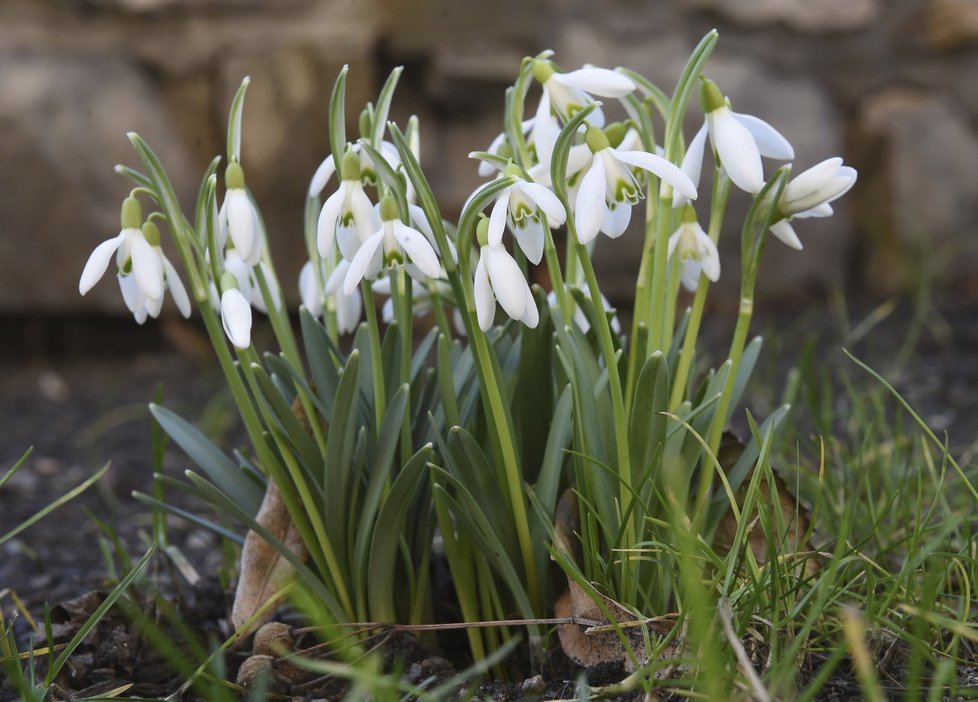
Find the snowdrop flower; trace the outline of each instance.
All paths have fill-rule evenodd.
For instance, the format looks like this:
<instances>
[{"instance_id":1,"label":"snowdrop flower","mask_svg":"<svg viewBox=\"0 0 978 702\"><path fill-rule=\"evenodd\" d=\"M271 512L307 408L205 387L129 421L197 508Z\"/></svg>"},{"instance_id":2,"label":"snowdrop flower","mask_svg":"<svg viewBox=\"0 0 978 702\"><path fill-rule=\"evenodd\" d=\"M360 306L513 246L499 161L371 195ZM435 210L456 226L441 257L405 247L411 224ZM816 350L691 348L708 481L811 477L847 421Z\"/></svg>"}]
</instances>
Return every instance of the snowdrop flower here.
<instances>
[{"instance_id":1,"label":"snowdrop flower","mask_svg":"<svg viewBox=\"0 0 978 702\"><path fill-rule=\"evenodd\" d=\"M537 81L541 83L544 94L543 98L562 120L566 122L577 111L594 102L593 95L612 98L622 98L636 89L635 83L624 75L613 70L591 66L565 73L557 72L553 63L546 59L533 60L532 72ZM599 127L604 125L604 117L599 106L590 115L590 122Z\"/></svg>"},{"instance_id":2,"label":"snowdrop flower","mask_svg":"<svg viewBox=\"0 0 978 702\"><path fill-rule=\"evenodd\" d=\"M226 195L219 213L220 244L223 248L228 235L242 259L250 265L255 265L261 258L263 247L263 240L257 212L245 188L244 171L238 162L231 162L225 172Z\"/></svg>"},{"instance_id":3,"label":"snowdrop flower","mask_svg":"<svg viewBox=\"0 0 978 702\"><path fill-rule=\"evenodd\" d=\"M356 290L349 296L342 291L342 283L350 265L348 261L342 260L332 272L325 282L325 289L321 287L312 261L307 261L300 272L299 287L302 303L314 317L322 317L324 310L324 298L330 297L334 298L337 329L340 334L352 333L361 319L362 303L360 292Z\"/></svg>"},{"instance_id":4,"label":"snowdrop flower","mask_svg":"<svg viewBox=\"0 0 978 702\"><path fill-rule=\"evenodd\" d=\"M770 226L771 232L789 247L801 250L802 245L790 223L793 218L820 218L830 216L834 213L830 203L842 196L855 184L857 177L856 169L843 165L842 158L834 157L826 160L801 173L787 183L782 193L777 209L782 218Z\"/></svg>"},{"instance_id":5,"label":"snowdrop flower","mask_svg":"<svg viewBox=\"0 0 978 702\"><path fill-rule=\"evenodd\" d=\"M649 171L690 199L695 199L697 195L695 186L688 176L672 163L660 156L641 151L616 150L603 130L590 125L586 132L585 141L592 155L590 163L580 183L575 202L575 220L578 238L581 244L588 244L600 231L615 239L621 235L629 223L632 205L636 204L644 195L631 169L636 167Z\"/></svg>"},{"instance_id":6,"label":"snowdrop flower","mask_svg":"<svg viewBox=\"0 0 978 702\"><path fill-rule=\"evenodd\" d=\"M278 310L281 306L281 296L276 279L271 269L262 261L255 266L249 264L242 258L236 249L232 248L226 252L224 260L224 269L232 274L238 282L238 289L251 306L263 313L268 312L255 271L260 268L269 290L273 305Z\"/></svg>"},{"instance_id":7,"label":"snowdrop flower","mask_svg":"<svg viewBox=\"0 0 978 702\"><path fill-rule=\"evenodd\" d=\"M308 189L308 197L319 197L336 171L334 155L330 154L317 168L310 182ZM376 185L377 181L376 169L367 150L362 148L362 144L358 142L348 147L358 155L360 168L360 180L371 185ZM379 151L391 167L396 170L400 165L400 158L396 148L391 142L382 141Z\"/></svg>"},{"instance_id":8,"label":"snowdrop flower","mask_svg":"<svg viewBox=\"0 0 978 702\"><path fill-rule=\"evenodd\" d=\"M737 187L751 194L756 193L764 187L764 180L761 156L788 161L794 158L794 151L790 143L768 123L754 116L733 112L716 84L711 80L703 79L700 96L705 114L704 124L691 142L682 163L682 168L694 183L699 183L706 135L708 134L718 162ZM684 202L674 197L674 207Z\"/></svg>"},{"instance_id":9,"label":"snowdrop flower","mask_svg":"<svg viewBox=\"0 0 978 702\"><path fill-rule=\"evenodd\" d=\"M566 213L562 204L555 194L545 186L525 179L522 169L511 163L503 172L504 177L509 177L511 184L499 192L492 209L489 221L489 238L494 239L501 239L504 228L508 225L524 253L533 264L538 264L542 258L545 238L545 226L555 227L563 224L566 219Z\"/></svg>"},{"instance_id":10,"label":"snowdrop flower","mask_svg":"<svg viewBox=\"0 0 978 702\"><path fill-rule=\"evenodd\" d=\"M131 196L124 200L121 213L121 230L118 235L99 244L89 257L79 281L79 293L84 296L104 275L113 256L115 256L119 282L124 301L138 323L143 324L148 317L157 317L161 309L165 289L169 288L179 310L184 317L189 317L191 310L190 300L174 267L162 251L158 228L149 220L140 228L142 213L139 200Z\"/></svg>"},{"instance_id":11,"label":"snowdrop flower","mask_svg":"<svg viewBox=\"0 0 978 702\"><path fill-rule=\"evenodd\" d=\"M234 346L240 349L247 349L250 345L250 338L252 322L252 316L251 307L243 294L238 288L237 278L229 272L225 272L221 279L221 287L223 291L220 300L220 309L223 327L228 338Z\"/></svg>"},{"instance_id":12,"label":"snowdrop flower","mask_svg":"<svg viewBox=\"0 0 978 702\"><path fill-rule=\"evenodd\" d=\"M687 203L683 209L681 226L668 239L668 256L678 255L683 265L681 280L684 287L691 292L696 290L701 272L714 283L719 279L720 271L719 253L715 244L698 223L695 210Z\"/></svg>"},{"instance_id":13,"label":"snowdrop flower","mask_svg":"<svg viewBox=\"0 0 978 702\"><path fill-rule=\"evenodd\" d=\"M348 147L341 163L342 180L338 189L325 201L318 220L317 231L317 246L322 257L327 258L335 240L344 258L351 262L362 244L378 228L373 206L364 190L361 178L360 158L352 147Z\"/></svg>"},{"instance_id":14,"label":"snowdrop flower","mask_svg":"<svg viewBox=\"0 0 978 702\"><path fill-rule=\"evenodd\" d=\"M477 235L481 248L474 275L474 298L479 326L485 332L492 326L495 313L496 299L511 318L521 321L532 329L539 323L539 315L533 295L518 265L502 244L502 231L490 232L489 220L483 218L478 225Z\"/></svg>"},{"instance_id":15,"label":"snowdrop flower","mask_svg":"<svg viewBox=\"0 0 978 702\"><path fill-rule=\"evenodd\" d=\"M376 278L382 267L389 268L404 266L414 275L418 273L434 278L440 275L441 267L436 253L424 234L404 224L399 218L398 206L392 197L386 195L380 204L380 213L382 221L380 228L363 242L353 259L344 278L343 290L346 295L352 294L361 280Z\"/></svg>"},{"instance_id":16,"label":"snowdrop flower","mask_svg":"<svg viewBox=\"0 0 978 702\"><path fill-rule=\"evenodd\" d=\"M512 150L507 140L505 132L500 132L492 141L485 151L490 154L504 158L510 158L512 155ZM501 168L500 165L492 161L480 160L477 173L481 177L488 177ZM534 117L521 122L521 130L524 137L529 135L534 124ZM559 125L557 128L559 133Z\"/></svg>"},{"instance_id":17,"label":"snowdrop flower","mask_svg":"<svg viewBox=\"0 0 978 702\"><path fill-rule=\"evenodd\" d=\"M589 319L579 305L575 305L573 317L574 322L582 332L586 334L590 330L591 326ZM586 299L591 300L590 293L588 286L579 287L567 285L568 292L573 288L579 289ZM616 333L621 333L621 323L616 315L611 320L611 329ZM607 298L601 294L602 309L606 312L614 310ZM551 291L548 295L548 304L552 307L557 306L557 299L555 291Z\"/></svg>"}]
</instances>

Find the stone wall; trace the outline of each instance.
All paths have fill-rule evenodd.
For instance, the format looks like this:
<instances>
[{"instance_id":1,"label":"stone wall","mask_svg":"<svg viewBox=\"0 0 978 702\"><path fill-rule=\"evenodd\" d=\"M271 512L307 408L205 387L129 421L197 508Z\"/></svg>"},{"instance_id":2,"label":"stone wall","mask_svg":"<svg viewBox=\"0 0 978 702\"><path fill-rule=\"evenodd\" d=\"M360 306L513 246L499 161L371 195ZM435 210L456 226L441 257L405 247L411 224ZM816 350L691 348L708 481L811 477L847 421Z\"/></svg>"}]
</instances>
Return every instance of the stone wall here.
<instances>
[{"instance_id":1,"label":"stone wall","mask_svg":"<svg viewBox=\"0 0 978 702\"><path fill-rule=\"evenodd\" d=\"M227 105L243 75L252 76L244 118L243 157L251 185L268 223L273 251L289 289L302 262L301 204L308 178L327 151L326 119L328 94L340 65L350 63L349 102L353 107L373 98L390 67L406 65L392 116L401 121L414 112L422 118L423 158L434 188L450 213L479 182L467 152L486 145L498 130L503 94L523 56L551 47L565 69L586 63L633 66L669 91L693 45L711 27L720 29L720 42L708 70L739 110L762 116L780 128L796 147L798 169L837 153L860 170L860 181L830 220L808 220L797 227L807 249L800 254L772 242L760 283L768 296L797 297L840 282L887 294L912 285L923 269L942 272L941 283L978 293L978 2L971 0L453 0L75 0L4 0L0 5L0 267L0 312L124 311L116 286L104 282L83 299L77 295L77 277L92 247L118 230L118 206L130 185L111 170L117 162L136 164L125 132L136 129L158 152L189 207L201 173L214 154L222 153ZM640 237L632 235L599 250L599 265L620 301L632 282ZM724 291L736 290L736 241L733 227L726 236ZM734 200L732 210L744 212L744 200ZM690 114L689 135L700 115Z\"/></svg>"}]
</instances>

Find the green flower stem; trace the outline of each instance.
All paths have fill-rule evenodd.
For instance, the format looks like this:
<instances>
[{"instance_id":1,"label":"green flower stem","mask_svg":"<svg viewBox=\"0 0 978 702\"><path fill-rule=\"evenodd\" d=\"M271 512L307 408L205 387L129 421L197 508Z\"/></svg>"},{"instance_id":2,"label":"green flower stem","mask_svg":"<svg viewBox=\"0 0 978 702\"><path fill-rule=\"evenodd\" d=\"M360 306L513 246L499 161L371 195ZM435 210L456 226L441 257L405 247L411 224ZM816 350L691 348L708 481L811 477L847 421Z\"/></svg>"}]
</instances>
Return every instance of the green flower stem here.
<instances>
[{"instance_id":1,"label":"green flower stem","mask_svg":"<svg viewBox=\"0 0 978 702\"><path fill-rule=\"evenodd\" d=\"M647 350L640 348L641 330L644 326L647 330L647 310L651 295L649 288L651 283L651 271L649 267L655 240L655 220L657 209L652 198L646 200L644 228L645 226L645 236L634 300L632 328L627 368L625 398L626 415L630 413L631 404L633 399L634 387L639 369L639 358L645 359Z\"/></svg>"},{"instance_id":2,"label":"green flower stem","mask_svg":"<svg viewBox=\"0 0 978 702\"><path fill-rule=\"evenodd\" d=\"M437 281L432 281L428 287L428 291L436 324L440 332L446 336L449 341L453 336L451 327L445 311L445 306L437 287Z\"/></svg>"},{"instance_id":3,"label":"green flower stem","mask_svg":"<svg viewBox=\"0 0 978 702\"><path fill-rule=\"evenodd\" d=\"M380 432L386 410L386 393L384 379L380 337L373 290L369 281L363 280L361 284L367 323L371 354L371 366L373 378L375 419L375 431Z\"/></svg>"},{"instance_id":4,"label":"green flower stem","mask_svg":"<svg viewBox=\"0 0 978 702\"><path fill-rule=\"evenodd\" d=\"M413 346L412 281L405 271L403 267L399 267L393 275L391 286L392 302L401 337L400 383L409 385L408 393L410 393L412 348ZM407 461L413 454L411 428L411 411L404 412L401 436L401 443L402 463ZM410 409L410 394L407 405Z\"/></svg>"},{"instance_id":5,"label":"green flower stem","mask_svg":"<svg viewBox=\"0 0 978 702\"><path fill-rule=\"evenodd\" d=\"M653 245L653 265L651 287L651 309L648 317L643 320L636 313L636 321L646 321L649 329L649 347L640 360L644 360L650 351L661 350L665 352L664 342L665 336L665 314L667 271L667 243L670 233L672 209L672 187L666 183L661 183L656 217L656 227Z\"/></svg>"},{"instance_id":6,"label":"green flower stem","mask_svg":"<svg viewBox=\"0 0 978 702\"><path fill-rule=\"evenodd\" d=\"M550 226L544 226L545 240L544 253L553 290L563 318L563 324L571 324L573 317L572 299L570 301L564 282L560 267L559 259Z\"/></svg>"},{"instance_id":7,"label":"green flower stem","mask_svg":"<svg viewBox=\"0 0 978 702\"><path fill-rule=\"evenodd\" d=\"M633 479L627 431L627 424L617 355L614 348L610 323L601 302L600 290L590 257L585 246L577 242L575 246L588 287L590 296L595 312L595 325L607 369L615 427L620 493L620 508L622 515L633 498L632 492ZM624 530L622 543L629 544L636 543L634 520L630 520ZM627 557L622 560L622 576L629 572ZM577 239L573 223L569 220L569 236ZM623 582L623 587L627 593L629 584ZM634 510L633 515L637 517L639 510Z\"/></svg>"},{"instance_id":8,"label":"green flower stem","mask_svg":"<svg viewBox=\"0 0 978 702\"><path fill-rule=\"evenodd\" d=\"M690 316L687 325L670 399L670 410L675 412L681 403L685 392L685 388L691 368L706 299L709 288L709 280L701 273ZM731 182L718 167L714 173L711 213L707 232L713 242L718 244L731 186Z\"/></svg>"}]
</instances>

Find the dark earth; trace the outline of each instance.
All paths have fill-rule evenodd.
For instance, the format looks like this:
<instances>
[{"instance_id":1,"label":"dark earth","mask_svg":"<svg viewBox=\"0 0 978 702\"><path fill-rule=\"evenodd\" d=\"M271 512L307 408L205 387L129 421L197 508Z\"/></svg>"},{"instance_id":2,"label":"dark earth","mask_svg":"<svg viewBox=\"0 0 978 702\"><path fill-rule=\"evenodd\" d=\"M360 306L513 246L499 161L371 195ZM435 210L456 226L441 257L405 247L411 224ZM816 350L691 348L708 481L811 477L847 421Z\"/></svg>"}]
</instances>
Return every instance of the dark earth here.
<instances>
[{"instance_id":1,"label":"dark earth","mask_svg":"<svg viewBox=\"0 0 978 702\"><path fill-rule=\"evenodd\" d=\"M152 519L149 508L131 497L132 490L150 491L153 470L148 405L160 386L164 404L201 426L227 450L241 443L221 378L205 339L193 324L168 319L139 329L130 320L97 318L0 318L0 334L9 342L0 349L0 476L33 444L34 450L25 467L0 490L0 535L75 486L111 460L107 475L85 494L0 547L0 609L8 622L16 609L15 595L36 619L48 603L57 640L66 641L116 582L103 555L114 548L100 524L112 525L121 542L117 546L136 562L151 542ZM947 430L953 451L971 461L978 446L978 302L946 304L925 314L926 325L912 326L912 305L901 303L864 337L846 341L848 348L884 374L940 436ZM150 581L159 593L139 604L165 622L160 608L173 608L203 642L225 638L234 564L225 557L220 538L181 519L168 517L169 542L193 565L190 579L177 573L161 555L153 562ZM150 697L170 694L182 680L133 625L134 612L114 609L79 649L59 681L58 700L96 695L133 682L126 695ZM827 312L795 314L788 312L757 322L755 329L774 331L779 381L798 356L802 341L816 333L824 364L850 364L850 376L859 377L859 369L841 355L838 325ZM502 700L572 698L580 669L557 651L545 661L542 680L517 671L514 682L483 682L477 697ZM447 679L462 662L451 660L450 650L426 650L410 636L387 634L384 648L407 680ZM280 699L314 700L341 698L345 685L333 679L316 678L280 687ZM825 687L819 700L858 699L859 689L844 665ZM177 448L166 453L165 473L176 476L191 465ZM589 684L611 683L624 674L619 670L588 670ZM28 646L29 625L21 615L14 622L21 650ZM229 653L227 663L231 679L249 651ZM18 699L16 692L0 684L0 702ZM768 400L759 394L750 401L762 416ZM192 512L200 508L178 494L169 496ZM909 358L897 358L904 346L913 351ZM807 667L816 670L820 661L811 659Z\"/></svg>"}]
</instances>

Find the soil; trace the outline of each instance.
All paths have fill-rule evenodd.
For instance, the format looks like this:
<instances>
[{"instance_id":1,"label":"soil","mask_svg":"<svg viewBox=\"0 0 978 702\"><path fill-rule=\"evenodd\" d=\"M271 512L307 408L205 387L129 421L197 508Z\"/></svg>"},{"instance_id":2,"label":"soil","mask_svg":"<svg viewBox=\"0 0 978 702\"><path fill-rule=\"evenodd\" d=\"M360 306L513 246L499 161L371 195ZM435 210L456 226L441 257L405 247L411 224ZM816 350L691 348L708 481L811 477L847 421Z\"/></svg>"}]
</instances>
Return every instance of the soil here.
<instances>
[{"instance_id":1,"label":"soil","mask_svg":"<svg viewBox=\"0 0 978 702\"><path fill-rule=\"evenodd\" d=\"M107 475L85 494L0 547L0 609L8 621L15 609L14 592L36 619L49 604L58 636L69 637L113 583L103 551L112 549L97 521L113 524L124 548L137 559L150 543L150 509L130 497L133 490L150 492L152 471L148 406L161 384L164 404L193 421L203 421L227 450L243 441L227 420L231 415L221 379L203 338L190 326L174 320L136 329L130 320L87 319L0 319L0 335L21 341L0 351L0 476L33 444L34 451L24 468L0 490L0 535L7 531L111 461ZM932 327L923 330L912 361L886 375L940 436L947 429L953 446L974 454L978 427L978 302L942 308ZM117 611L107 617L74 656L62 683L64 698L97 694L126 683L135 683L126 695L161 696L170 693L181 680L138 633L123 612ZM218 577L228 573L218 538L186 521L168 517L170 539L201 577L192 585L158 565L154 579L167 599L145 603L148 613L163 601L176 608L203 640L226 631L230 596ZM547 660L543 679L483 683L478 696L499 700L572 698L579 669L557 652ZM907 314L899 309L856 345L854 351L884 371L907 334ZM400 652L405 679L448 678L455 665L409 639L395 637L389 655ZM768 320L784 339L800 339L814 328L823 329L822 343L834 359L839 357L826 319L788 316ZM300 700L335 699L345 688L334 680L288 684L282 691ZM839 700L858 697L858 685L842 672L828 682L820 699ZM177 476L190 465L177 449L167 453L163 472ZM623 671L587 671L591 684L614 681ZM30 628L22 615L14 624L22 647L27 645ZM247 654L232 653L227 664L233 673ZM0 684L0 702L16 699L15 693ZM796 346L781 355L794 361Z\"/></svg>"}]
</instances>

